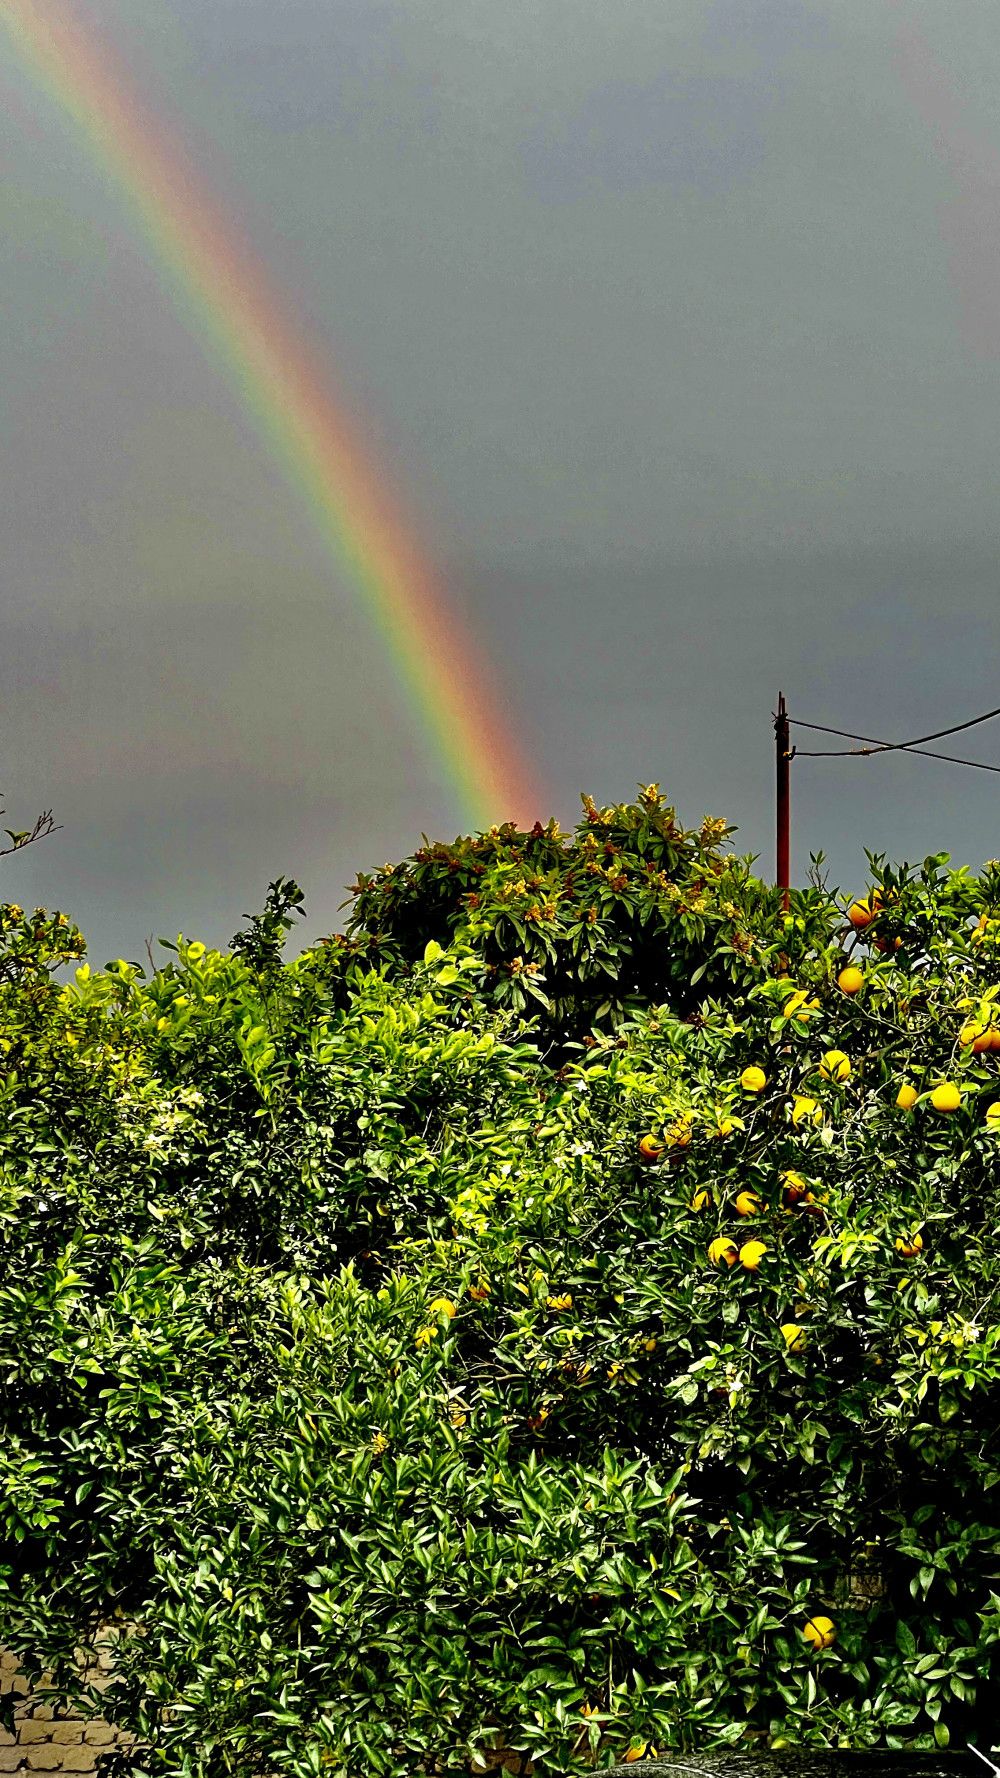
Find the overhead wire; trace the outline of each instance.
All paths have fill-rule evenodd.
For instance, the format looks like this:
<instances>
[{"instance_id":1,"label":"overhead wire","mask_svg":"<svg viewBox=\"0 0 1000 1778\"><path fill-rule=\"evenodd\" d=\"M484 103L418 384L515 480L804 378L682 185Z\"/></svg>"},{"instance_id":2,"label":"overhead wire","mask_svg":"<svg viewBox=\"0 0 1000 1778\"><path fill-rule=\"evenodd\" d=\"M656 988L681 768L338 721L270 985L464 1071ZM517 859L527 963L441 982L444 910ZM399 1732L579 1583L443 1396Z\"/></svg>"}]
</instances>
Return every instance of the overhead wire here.
<instances>
[{"instance_id":1,"label":"overhead wire","mask_svg":"<svg viewBox=\"0 0 1000 1778\"><path fill-rule=\"evenodd\" d=\"M790 757L871 757L880 752L898 751L909 752L976 769L1000 772L1000 765L961 758L925 748L921 743L968 729L1000 715L1000 706L977 717L930 734L919 736L910 741L896 743L799 719L787 717L789 724L814 731L860 741L869 744L857 748L837 750L814 750L791 748Z\"/></svg>"}]
</instances>

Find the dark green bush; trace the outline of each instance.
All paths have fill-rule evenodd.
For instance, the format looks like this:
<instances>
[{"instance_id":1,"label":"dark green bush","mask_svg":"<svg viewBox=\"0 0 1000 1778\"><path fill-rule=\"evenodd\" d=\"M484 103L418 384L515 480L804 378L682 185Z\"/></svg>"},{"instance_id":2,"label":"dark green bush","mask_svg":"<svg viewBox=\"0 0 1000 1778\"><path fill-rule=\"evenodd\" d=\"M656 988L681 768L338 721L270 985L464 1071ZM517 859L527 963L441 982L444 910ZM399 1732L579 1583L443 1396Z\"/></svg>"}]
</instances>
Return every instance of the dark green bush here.
<instances>
[{"instance_id":1,"label":"dark green bush","mask_svg":"<svg viewBox=\"0 0 1000 1778\"><path fill-rule=\"evenodd\" d=\"M873 859L880 897L859 933L821 887L793 895L789 916L704 830L669 866L707 908L650 915L644 868L597 922L560 923L538 999L515 1004L497 958L522 937L498 892L538 836L487 836L488 918L478 930L451 863L472 841L399 870L400 902L376 928L369 883L350 939L280 960L301 894L283 882L228 955L186 941L154 976L121 962L61 985L50 972L80 941L59 919L2 909L0 1197L0 1638L73 1688L73 1649L103 1620L125 1625L112 1713L151 1744L139 1770L206 1778L232 1774L458 1773L499 1737L554 1775L609 1765L629 1751L782 1744L922 1747L991 1733L1000 1660L1000 1338L996 1176L1000 1091L988 1030L999 990L1000 871L895 870ZM641 804L597 817L637 859L667 815ZM610 972L576 941L604 919ZM958 1085L959 1109L938 1111L930 1095L943 1078ZM836 984L848 956L862 963L859 993Z\"/></svg>"}]
</instances>

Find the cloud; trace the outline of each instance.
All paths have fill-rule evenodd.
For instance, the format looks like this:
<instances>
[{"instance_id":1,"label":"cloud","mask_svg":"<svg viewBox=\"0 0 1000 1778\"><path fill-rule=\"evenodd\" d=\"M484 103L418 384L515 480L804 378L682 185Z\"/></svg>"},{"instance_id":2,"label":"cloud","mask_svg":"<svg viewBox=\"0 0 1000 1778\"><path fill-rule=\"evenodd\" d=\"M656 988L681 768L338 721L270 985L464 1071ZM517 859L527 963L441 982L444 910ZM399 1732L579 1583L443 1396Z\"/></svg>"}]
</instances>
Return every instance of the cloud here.
<instances>
[{"instance_id":1,"label":"cloud","mask_svg":"<svg viewBox=\"0 0 1000 1778\"><path fill-rule=\"evenodd\" d=\"M614 78L594 86L578 106L547 117L529 136L524 150L527 175L538 193L549 200L573 200L605 190L618 193L661 185L713 197L756 171L765 156L765 122L785 94L781 64L796 50L815 47L825 38L824 22L795 0L760 0L753 7L739 0L716 0L706 19L696 50L706 67L685 73L665 66L643 80Z\"/></svg>"},{"instance_id":2,"label":"cloud","mask_svg":"<svg viewBox=\"0 0 1000 1778\"><path fill-rule=\"evenodd\" d=\"M950 274L960 307L960 329L964 345L977 356L994 358L1000 355L1000 149L984 135L969 128L962 95L920 31L907 22L897 33L895 63L902 86L931 134L935 149L955 187L954 196L939 207L938 220L942 238L948 250Z\"/></svg>"}]
</instances>

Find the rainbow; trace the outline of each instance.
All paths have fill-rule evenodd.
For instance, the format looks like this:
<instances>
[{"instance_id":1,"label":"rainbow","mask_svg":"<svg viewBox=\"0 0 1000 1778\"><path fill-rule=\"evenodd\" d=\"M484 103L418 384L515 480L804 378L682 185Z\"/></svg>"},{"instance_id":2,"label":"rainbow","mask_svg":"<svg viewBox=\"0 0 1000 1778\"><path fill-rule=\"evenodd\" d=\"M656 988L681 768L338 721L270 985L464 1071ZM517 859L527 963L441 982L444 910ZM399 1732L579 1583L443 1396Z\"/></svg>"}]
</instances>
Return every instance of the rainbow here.
<instances>
[{"instance_id":1,"label":"rainbow","mask_svg":"<svg viewBox=\"0 0 1000 1778\"><path fill-rule=\"evenodd\" d=\"M109 49L67 16L57 0L0 0L0 18L34 80L79 128L94 159L128 200L167 282L212 358L227 374L259 437L309 510L331 559L356 588L379 632L438 775L443 772L461 820L471 827L513 819L524 825L541 814L541 801L489 678L387 491L342 403L331 392L329 373L300 337L256 259L244 248L163 124L140 101Z\"/></svg>"}]
</instances>

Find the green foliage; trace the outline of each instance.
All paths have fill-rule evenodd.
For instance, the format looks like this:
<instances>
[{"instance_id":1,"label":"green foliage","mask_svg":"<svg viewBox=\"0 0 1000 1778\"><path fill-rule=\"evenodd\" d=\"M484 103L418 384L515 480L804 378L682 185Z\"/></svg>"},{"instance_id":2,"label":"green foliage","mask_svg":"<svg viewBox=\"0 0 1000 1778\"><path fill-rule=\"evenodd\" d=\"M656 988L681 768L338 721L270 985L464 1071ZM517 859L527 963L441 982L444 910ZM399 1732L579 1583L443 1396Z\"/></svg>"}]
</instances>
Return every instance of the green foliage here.
<instances>
[{"instance_id":1,"label":"green foliage","mask_svg":"<svg viewBox=\"0 0 1000 1778\"><path fill-rule=\"evenodd\" d=\"M429 941L460 942L480 960L476 983L495 1005L527 1012L549 1059L596 1028L614 1029L622 1019L650 1004L663 1002L686 1012L706 993L745 978L758 959L755 927L765 909L776 910L776 894L751 877L749 861L726 854L727 823L707 818L699 830L685 831L654 783L642 789L637 803L601 809L587 796L576 834L564 837L554 821L522 834L509 825L449 844L425 844L409 861L357 879L347 937L338 941L353 956L390 964L395 972L420 960Z\"/></svg>"},{"instance_id":2,"label":"green foliage","mask_svg":"<svg viewBox=\"0 0 1000 1778\"><path fill-rule=\"evenodd\" d=\"M793 894L789 911L722 852L718 825L680 839L651 789L633 809L600 812L562 849L554 834L480 836L391 872L381 926L376 878L362 890L352 937L280 959L302 892L282 881L228 954L182 940L153 975L123 961L59 982L55 967L83 943L63 919L4 908L0 972L0 1638L74 1688L72 1651L100 1620L123 1625L112 1714L151 1742L139 1771L197 1777L458 1772L500 1739L553 1775L610 1765L631 1747L684 1752L734 1744L929 1748L988 1734L1000 1668L1000 1263L997 1238L998 1056L985 1041L1000 994L1000 866L974 877L934 857L912 871L873 857L874 917L859 933L820 884ZM580 885L600 920L511 923L510 871L545 874L555 900L606 828L628 861L628 894L585 872ZM490 965L515 943L545 959L544 1001L516 998L517 974ZM660 845L688 913L640 870ZM603 921L610 973L575 939ZM958 1085L960 1108L938 1111L930 1096L941 1079ZM859 993L837 986L848 959L863 970ZM470 892L454 859L486 864Z\"/></svg>"}]
</instances>

